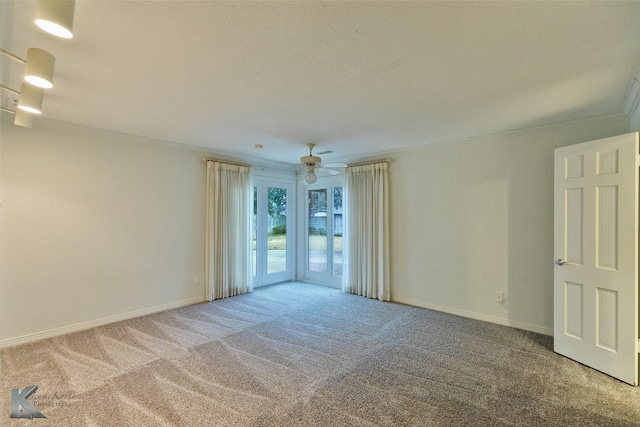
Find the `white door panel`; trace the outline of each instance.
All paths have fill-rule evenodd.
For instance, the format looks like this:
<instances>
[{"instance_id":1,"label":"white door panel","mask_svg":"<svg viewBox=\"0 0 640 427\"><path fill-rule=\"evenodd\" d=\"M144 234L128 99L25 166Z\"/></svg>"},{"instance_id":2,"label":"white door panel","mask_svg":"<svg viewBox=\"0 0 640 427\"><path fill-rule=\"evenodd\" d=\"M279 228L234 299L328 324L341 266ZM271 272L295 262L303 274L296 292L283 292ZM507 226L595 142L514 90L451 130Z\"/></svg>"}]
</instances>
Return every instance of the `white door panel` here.
<instances>
[{"instance_id":1,"label":"white door panel","mask_svg":"<svg viewBox=\"0 0 640 427\"><path fill-rule=\"evenodd\" d=\"M319 283L337 288L341 288L342 273L342 179L334 178L320 178L317 183L304 187L307 203L305 215L306 219L306 229L304 246L306 250L305 259L304 278L315 283Z\"/></svg>"},{"instance_id":2,"label":"white door panel","mask_svg":"<svg viewBox=\"0 0 640 427\"><path fill-rule=\"evenodd\" d=\"M293 228L291 211L292 201L292 185L286 182L268 181L260 179L254 179L254 218L253 233L254 241L253 260L254 272L253 283L255 287L292 280L293 268L292 232Z\"/></svg>"},{"instance_id":3,"label":"white door panel","mask_svg":"<svg viewBox=\"0 0 640 427\"><path fill-rule=\"evenodd\" d=\"M638 166L638 132L557 149L555 153L554 250L557 261L554 272L554 348L557 352L631 384L638 384Z\"/></svg>"}]
</instances>

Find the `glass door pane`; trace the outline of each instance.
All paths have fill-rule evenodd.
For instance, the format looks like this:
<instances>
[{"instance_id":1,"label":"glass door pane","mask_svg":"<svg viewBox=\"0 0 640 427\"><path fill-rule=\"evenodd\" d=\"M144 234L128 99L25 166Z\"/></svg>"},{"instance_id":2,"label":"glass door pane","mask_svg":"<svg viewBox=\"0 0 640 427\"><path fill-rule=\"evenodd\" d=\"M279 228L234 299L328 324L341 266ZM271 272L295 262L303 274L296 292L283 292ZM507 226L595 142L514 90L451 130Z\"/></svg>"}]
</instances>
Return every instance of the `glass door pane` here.
<instances>
[{"instance_id":1,"label":"glass door pane","mask_svg":"<svg viewBox=\"0 0 640 427\"><path fill-rule=\"evenodd\" d=\"M308 270L310 271L326 273L328 264L328 253L327 248L328 244L327 229L327 189L314 189L308 191L308 198L309 202L308 211Z\"/></svg>"},{"instance_id":2,"label":"glass door pane","mask_svg":"<svg viewBox=\"0 0 640 427\"><path fill-rule=\"evenodd\" d=\"M343 207L343 189L339 180L332 180L323 185L319 183L305 190L307 197L307 234L306 238L307 256L305 274L305 279L339 288L341 284L343 267L342 244L343 225L342 221Z\"/></svg>"},{"instance_id":3,"label":"glass door pane","mask_svg":"<svg viewBox=\"0 0 640 427\"><path fill-rule=\"evenodd\" d=\"M258 216L258 195L257 188L255 185L253 188L253 205L252 228L252 249L253 273L254 279L257 274L257 249L258 245L257 238L258 224L257 220Z\"/></svg>"},{"instance_id":4,"label":"glass door pane","mask_svg":"<svg viewBox=\"0 0 640 427\"><path fill-rule=\"evenodd\" d=\"M333 232L333 276L342 276L342 187L334 187L333 190L333 216L332 214L333 222L332 226Z\"/></svg>"},{"instance_id":5,"label":"glass door pane","mask_svg":"<svg viewBox=\"0 0 640 427\"><path fill-rule=\"evenodd\" d=\"M289 211L291 203L291 184L285 183L277 183L254 179L254 194L253 249L254 274L253 281L255 287L274 283L292 280L292 259L291 232L290 228L291 218Z\"/></svg>"},{"instance_id":6,"label":"glass door pane","mask_svg":"<svg viewBox=\"0 0 640 427\"><path fill-rule=\"evenodd\" d=\"M267 247L267 274L269 274L287 271L287 189L278 187L268 187L268 193L267 206L268 212L267 235L268 242Z\"/></svg>"}]
</instances>

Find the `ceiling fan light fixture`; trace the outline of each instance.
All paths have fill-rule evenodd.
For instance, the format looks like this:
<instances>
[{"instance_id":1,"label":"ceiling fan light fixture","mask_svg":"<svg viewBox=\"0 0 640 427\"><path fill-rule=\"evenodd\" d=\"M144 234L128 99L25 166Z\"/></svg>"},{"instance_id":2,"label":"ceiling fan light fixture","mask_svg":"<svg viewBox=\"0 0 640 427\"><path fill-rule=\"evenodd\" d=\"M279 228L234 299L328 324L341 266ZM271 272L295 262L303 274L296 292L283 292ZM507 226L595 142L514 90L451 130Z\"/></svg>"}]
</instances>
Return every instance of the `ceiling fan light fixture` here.
<instances>
[{"instance_id":1,"label":"ceiling fan light fixture","mask_svg":"<svg viewBox=\"0 0 640 427\"><path fill-rule=\"evenodd\" d=\"M41 111L44 94L44 89L31 85L27 83L23 83L21 87L19 100L18 104L18 108L27 112L35 114L41 114Z\"/></svg>"},{"instance_id":2,"label":"ceiling fan light fixture","mask_svg":"<svg viewBox=\"0 0 640 427\"><path fill-rule=\"evenodd\" d=\"M53 75L55 63L55 57L49 53L41 49L35 48L28 48L24 79L31 84L38 87L47 89L53 87Z\"/></svg>"},{"instance_id":3,"label":"ceiling fan light fixture","mask_svg":"<svg viewBox=\"0 0 640 427\"><path fill-rule=\"evenodd\" d=\"M310 156L305 156L301 157L301 163L308 164L314 164L321 163L321 158L317 156L309 155Z\"/></svg>"},{"instance_id":4,"label":"ceiling fan light fixture","mask_svg":"<svg viewBox=\"0 0 640 427\"><path fill-rule=\"evenodd\" d=\"M35 23L38 27L47 32L58 37L65 38L72 38L75 4L75 0L39 0L37 4Z\"/></svg>"},{"instance_id":5,"label":"ceiling fan light fixture","mask_svg":"<svg viewBox=\"0 0 640 427\"><path fill-rule=\"evenodd\" d=\"M317 177L315 173L314 172L313 168L309 168L306 174L305 173L304 181L308 184L310 185L315 183L317 181Z\"/></svg>"}]
</instances>

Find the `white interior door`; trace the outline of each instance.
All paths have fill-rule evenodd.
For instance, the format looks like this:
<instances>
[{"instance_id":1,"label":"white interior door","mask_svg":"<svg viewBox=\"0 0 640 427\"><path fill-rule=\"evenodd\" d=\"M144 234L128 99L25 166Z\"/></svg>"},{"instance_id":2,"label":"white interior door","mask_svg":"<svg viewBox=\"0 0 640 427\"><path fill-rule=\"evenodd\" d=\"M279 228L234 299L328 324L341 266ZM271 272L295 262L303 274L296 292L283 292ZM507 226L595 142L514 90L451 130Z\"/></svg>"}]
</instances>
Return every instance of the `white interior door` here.
<instances>
[{"instance_id":1,"label":"white interior door","mask_svg":"<svg viewBox=\"0 0 640 427\"><path fill-rule=\"evenodd\" d=\"M556 259L554 273L554 351L633 385L638 385L638 174L639 157L638 132L556 149L555 153L554 206L554 250Z\"/></svg>"}]
</instances>

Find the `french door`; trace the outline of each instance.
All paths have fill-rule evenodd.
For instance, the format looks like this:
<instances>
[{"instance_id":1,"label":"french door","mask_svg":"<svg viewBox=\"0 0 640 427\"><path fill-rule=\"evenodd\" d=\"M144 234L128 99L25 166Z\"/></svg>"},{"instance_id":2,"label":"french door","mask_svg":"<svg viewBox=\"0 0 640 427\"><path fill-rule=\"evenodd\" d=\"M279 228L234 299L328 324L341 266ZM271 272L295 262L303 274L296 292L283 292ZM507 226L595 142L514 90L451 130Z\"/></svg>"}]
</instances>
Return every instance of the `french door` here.
<instances>
[{"instance_id":1,"label":"french door","mask_svg":"<svg viewBox=\"0 0 640 427\"><path fill-rule=\"evenodd\" d=\"M305 188L306 206L305 265L305 279L315 282L339 288L341 287L343 262L342 253L342 236L343 232L342 223L342 185L340 180L332 179Z\"/></svg>"},{"instance_id":2,"label":"french door","mask_svg":"<svg viewBox=\"0 0 640 427\"><path fill-rule=\"evenodd\" d=\"M291 280L293 268L292 253L292 219L290 214L292 203L292 192L290 183L275 182L254 179L253 188L253 224L252 228L253 260L253 281L254 287Z\"/></svg>"}]
</instances>

